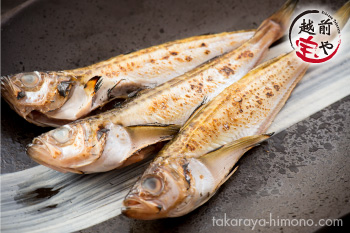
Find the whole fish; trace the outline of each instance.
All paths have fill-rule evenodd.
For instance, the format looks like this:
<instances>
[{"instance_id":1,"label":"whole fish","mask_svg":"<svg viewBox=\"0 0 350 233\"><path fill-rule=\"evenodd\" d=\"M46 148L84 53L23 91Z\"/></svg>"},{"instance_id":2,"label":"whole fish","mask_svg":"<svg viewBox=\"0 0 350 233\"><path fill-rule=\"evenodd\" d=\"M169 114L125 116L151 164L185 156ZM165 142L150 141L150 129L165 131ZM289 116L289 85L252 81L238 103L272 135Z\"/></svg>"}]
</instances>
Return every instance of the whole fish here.
<instances>
[{"instance_id":1,"label":"whole fish","mask_svg":"<svg viewBox=\"0 0 350 233\"><path fill-rule=\"evenodd\" d=\"M292 52L288 55L284 55L263 64L250 72L243 78L229 87L204 107L186 123L177 136L163 148L131 190L124 200L123 214L132 218L148 220L169 217L178 217L186 214L203 204L211 198L222 184L236 171L235 164L244 153L258 143L269 138L272 134L264 134L273 120L288 98L293 89L305 72L308 66Z\"/></svg>"},{"instance_id":2,"label":"whole fish","mask_svg":"<svg viewBox=\"0 0 350 233\"><path fill-rule=\"evenodd\" d=\"M60 126L85 116L95 109L104 105L115 98L124 98L141 89L152 88L188 71L216 56L223 54L239 46L253 36L254 30L248 31L226 32L218 34L197 36L155 46L125 55L121 55L83 68L54 72L31 72L1 77L1 84L2 96L17 113L28 121L40 126Z\"/></svg>"},{"instance_id":3,"label":"whole fish","mask_svg":"<svg viewBox=\"0 0 350 233\"><path fill-rule=\"evenodd\" d=\"M227 87L241 78L258 63L272 43L282 36L295 5L295 1L289 1L282 9L265 20L251 39L238 48L162 85L143 93L120 109L113 110L87 119L72 123L44 134L34 139L27 149L27 154L37 162L63 172L67 171L81 173L103 172L128 165L141 160L149 154L142 149L159 142L169 140L177 133L180 126L184 124L194 111L204 103L212 99Z\"/></svg>"},{"instance_id":4,"label":"whole fish","mask_svg":"<svg viewBox=\"0 0 350 233\"><path fill-rule=\"evenodd\" d=\"M208 201L220 187L237 169L236 163L244 153L259 143L269 138L272 134L265 134L270 125L289 97L294 88L302 78L310 64L303 62L293 51L288 54L277 57L260 65L238 81L227 88L210 102L199 109L185 124L177 135L159 153L130 191L123 202L124 206L122 213L129 217L144 220L183 216ZM339 27L343 28L350 16L350 0L335 13Z\"/></svg>"}]
</instances>

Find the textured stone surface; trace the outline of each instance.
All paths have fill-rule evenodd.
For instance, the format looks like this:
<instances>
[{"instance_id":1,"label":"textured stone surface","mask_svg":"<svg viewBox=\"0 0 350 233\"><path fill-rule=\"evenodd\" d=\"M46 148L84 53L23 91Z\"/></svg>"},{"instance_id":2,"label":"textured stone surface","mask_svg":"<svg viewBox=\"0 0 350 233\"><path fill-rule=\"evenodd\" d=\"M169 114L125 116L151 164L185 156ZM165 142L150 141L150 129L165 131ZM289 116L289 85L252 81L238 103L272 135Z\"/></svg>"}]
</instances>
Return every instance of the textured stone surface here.
<instances>
[{"instance_id":1,"label":"textured stone surface","mask_svg":"<svg viewBox=\"0 0 350 233\"><path fill-rule=\"evenodd\" d=\"M270 213L275 217L292 219L310 218L316 221L321 218L336 218L350 212L349 200L350 196L350 150L349 146L350 124L350 96L273 137L272 139L247 153L240 162L239 170L219 191L210 201L200 208L181 218L152 221L136 221L120 216L80 232L175 232L180 231L197 232L199 229L204 232L251 231L249 227L212 227L212 217L221 218L226 213L228 218L268 218ZM176 1L136 0L102 1L53 0L49 1L38 1L17 15L2 27L1 44L1 75L24 71L68 69L88 65L113 56L172 40L205 33L254 28L267 16L277 9L284 1L270 0L260 4L253 0L239 1ZM24 154L25 145L35 136L48 130L31 125L16 115L2 99L1 114L1 134L2 140L1 153L1 173L7 173L25 169L37 165ZM274 232L309 232L319 227L296 228L264 227L258 230ZM333 11L342 5L344 1L327 1L318 2L330 6ZM1 1L5 6L8 1Z\"/></svg>"}]
</instances>

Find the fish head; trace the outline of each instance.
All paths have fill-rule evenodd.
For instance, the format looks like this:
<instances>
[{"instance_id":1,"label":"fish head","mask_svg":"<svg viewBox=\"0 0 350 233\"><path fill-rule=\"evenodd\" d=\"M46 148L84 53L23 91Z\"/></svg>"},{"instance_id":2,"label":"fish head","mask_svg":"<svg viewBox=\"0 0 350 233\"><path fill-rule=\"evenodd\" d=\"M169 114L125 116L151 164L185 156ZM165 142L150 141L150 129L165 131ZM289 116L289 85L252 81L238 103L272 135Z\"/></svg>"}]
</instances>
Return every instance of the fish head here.
<instances>
[{"instance_id":1,"label":"fish head","mask_svg":"<svg viewBox=\"0 0 350 233\"><path fill-rule=\"evenodd\" d=\"M35 118L41 113L49 112L59 108L67 101L72 85L72 77L61 72L36 72L20 73L15 75L5 76L1 76L1 92L3 97L17 113L29 121L35 123Z\"/></svg>"},{"instance_id":2,"label":"fish head","mask_svg":"<svg viewBox=\"0 0 350 233\"><path fill-rule=\"evenodd\" d=\"M161 165L157 163L152 163L151 165L133 187L128 194L123 202L124 206L122 213L128 217L138 219L148 220L169 217L171 217L171 213L182 203L188 195L189 185L180 171L182 171L182 167L180 166L174 169L175 165Z\"/></svg>"},{"instance_id":3,"label":"fish head","mask_svg":"<svg viewBox=\"0 0 350 233\"><path fill-rule=\"evenodd\" d=\"M61 172L85 173L79 168L89 165L99 159L103 151L106 141L106 132L101 131L95 125L88 121L80 122L79 121L74 123L63 126L43 134L35 138L32 143L27 146L27 154L35 161L41 164Z\"/></svg>"}]
</instances>

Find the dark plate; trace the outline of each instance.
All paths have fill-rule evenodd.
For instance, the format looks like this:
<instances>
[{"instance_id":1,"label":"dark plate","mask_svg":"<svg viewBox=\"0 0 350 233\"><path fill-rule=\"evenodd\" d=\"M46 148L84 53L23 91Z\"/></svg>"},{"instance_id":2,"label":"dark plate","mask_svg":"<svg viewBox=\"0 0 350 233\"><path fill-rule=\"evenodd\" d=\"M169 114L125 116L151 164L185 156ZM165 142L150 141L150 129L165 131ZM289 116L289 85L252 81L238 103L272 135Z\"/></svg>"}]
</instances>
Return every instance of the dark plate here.
<instances>
[{"instance_id":1,"label":"dark plate","mask_svg":"<svg viewBox=\"0 0 350 233\"><path fill-rule=\"evenodd\" d=\"M114 56L172 40L200 34L254 28L281 5L284 1L270 0L265 2L252 0L238 1L225 1L199 0L195 1L119 0L84 1L72 0L52 0L48 1L34 1L2 25L1 46L1 76L24 71L69 69L88 65ZM161 231L214 232L225 232L229 230L246 231L250 232L251 228L247 226L235 227L213 227L213 218L222 218L226 212L227 218L236 218L269 219L269 212L274 218L305 219L337 218L350 211L350 188L349 184L350 156L349 140L350 130L350 98L348 97L279 134L268 142L246 154L236 175L232 177L208 203L186 216L179 218L154 221L136 221L120 216L81 232L120 232L139 231L156 232ZM14 113L2 99L1 114L1 135L2 139L1 154L1 173L7 173L21 170L37 165L24 154L25 145L29 143L33 137L48 130L31 125ZM275 227L259 227L263 231L311 232L320 226L306 227ZM321 1L335 11L345 1ZM1 2L5 7L11 0Z\"/></svg>"}]
</instances>

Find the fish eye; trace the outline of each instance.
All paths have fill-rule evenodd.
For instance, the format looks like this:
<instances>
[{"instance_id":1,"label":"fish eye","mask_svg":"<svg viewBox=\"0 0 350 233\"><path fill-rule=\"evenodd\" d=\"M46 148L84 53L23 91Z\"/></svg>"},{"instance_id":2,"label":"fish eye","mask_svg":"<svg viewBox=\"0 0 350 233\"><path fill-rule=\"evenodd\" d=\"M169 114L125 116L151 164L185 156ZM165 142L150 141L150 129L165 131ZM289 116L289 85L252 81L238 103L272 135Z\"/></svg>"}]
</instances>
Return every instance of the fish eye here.
<instances>
[{"instance_id":1,"label":"fish eye","mask_svg":"<svg viewBox=\"0 0 350 233\"><path fill-rule=\"evenodd\" d=\"M71 137L70 130L68 128L64 127L57 129L52 133L52 137L58 142L62 144L67 142L70 138Z\"/></svg>"},{"instance_id":2,"label":"fish eye","mask_svg":"<svg viewBox=\"0 0 350 233\"><path fill-rule=\"evenodd\" d=\"M163 183L160 177L151 175L144 177L141 183L142 188L146 191L153 195L157 195L160 194L163 189Z\"/></svg>"},{"instance_id":3,"label":"fish eye","mask_svg":"<svg viewBox=\"0 0 350 233\"><path fill-rule=\"evenodd\" d=\"M22 78L21 76L21 81L24 86L29 87L33 87L37 86L40 80L39 74L38 76L36 73L32 72L31 73L27 73L23 74Z\"/></svg>"}]
</instances>

